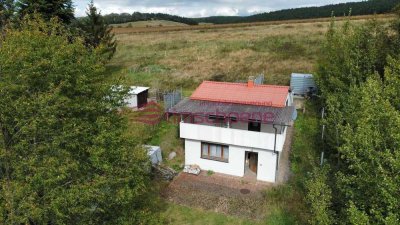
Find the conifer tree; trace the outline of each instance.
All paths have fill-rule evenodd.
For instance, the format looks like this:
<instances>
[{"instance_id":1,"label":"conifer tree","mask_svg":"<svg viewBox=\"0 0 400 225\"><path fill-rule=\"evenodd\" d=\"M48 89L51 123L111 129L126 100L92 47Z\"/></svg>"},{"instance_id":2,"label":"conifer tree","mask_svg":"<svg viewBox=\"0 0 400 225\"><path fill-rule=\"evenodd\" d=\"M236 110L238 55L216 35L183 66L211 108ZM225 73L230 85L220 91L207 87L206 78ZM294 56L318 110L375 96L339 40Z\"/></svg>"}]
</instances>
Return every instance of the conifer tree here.
<instances>
[{"instance_id":1,"label":"conifer tree","mask_svg":"<svg viewBox=\"0 0 400 225\"><path fill-rule=\"evenodd\" d=\"M41 15L47 21L54 17L58 18L65 24L70 24L74 18L74 11L73 4L71 0L18 0L17 3L17 10L21 18L29 14L37 13Z\"/></svg>"},{"instance_id":2,"label":"conifer tree","mask_svg":"<svg viewBox=\"0 0 400 225\"><path fill-rule=\"evenodd\" d=\"M114 54L116 50L116 42L114 38L114 34L113 34L111 29L105 21L99 10L94 5L93 1L91 1L86 12L87 17L82 20L80 27L84 32L85 40L86 45L91 47L96 48L100 47L102 52L106 57L110 59Z\"/></svg>"}]
</instances>

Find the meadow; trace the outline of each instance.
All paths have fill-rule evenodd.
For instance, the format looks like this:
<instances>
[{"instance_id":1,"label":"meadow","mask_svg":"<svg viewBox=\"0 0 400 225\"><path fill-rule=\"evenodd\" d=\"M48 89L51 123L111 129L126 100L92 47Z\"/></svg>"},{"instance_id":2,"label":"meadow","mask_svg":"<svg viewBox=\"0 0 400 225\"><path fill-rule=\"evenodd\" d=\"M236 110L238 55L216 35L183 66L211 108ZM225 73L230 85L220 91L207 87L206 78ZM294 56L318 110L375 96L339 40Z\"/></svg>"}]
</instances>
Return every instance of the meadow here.
<instances>
[{"instance_id":1,"label":"meadow","mask_svg":"<svg viewBox=\"0 0 400 225\"><path fill-rule=\"evenodd\" d=\"M227 81L246 81L250 75L265 74L265 84L289 85L291 72L308 73L314 73L320 47L330 24L330 21L320 22L312 22L306 21L302 23L296 20L296 23L285 23L260 26L251 26L201 30L187 30L163 32L126 33L116 34L118 49L110 65L111 72L121 74L128 79L128 84L149 86L154 89L168 90L178 88L184 88L188 93L204 80ZM359 19L354 23L364 23L366 19ZM337 24L343 24L343 21L338 21ZM379 20L386 21L385 17Z\"/></svg>"}]
</instances>

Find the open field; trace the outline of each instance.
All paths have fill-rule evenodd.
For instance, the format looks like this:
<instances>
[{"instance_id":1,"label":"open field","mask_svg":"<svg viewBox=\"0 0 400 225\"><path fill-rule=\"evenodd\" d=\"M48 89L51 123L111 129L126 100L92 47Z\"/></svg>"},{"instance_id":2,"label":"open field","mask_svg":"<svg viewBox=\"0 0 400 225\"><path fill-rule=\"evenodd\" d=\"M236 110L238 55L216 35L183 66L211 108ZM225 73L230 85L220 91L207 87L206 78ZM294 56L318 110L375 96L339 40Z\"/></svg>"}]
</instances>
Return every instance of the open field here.
<instances>
[{"instance_id":1,"label":"open field","mask_svg":"<svg viewBox=\"0 0 400 225\"><path fill-rule=\"evenodd\" d=\"M156 21L144 21L129 23L112 25L114 28L114 32L118 34L127 33L159 32L175 31L188 30L207 30L212 29L231 28L235 28L257 26L274 25L287 24L304 23L327 22L331 20L331 18L319 18L317 19L288 20L278 21L257 22L249 23L221 24L216 24L202 23L198 25L194 26L189 26L184 24L178 23L174 26L175 22L167 23L163 24L163 22L159 23ZM353 16L351 20L362 20L374 18L385 19L394 17L390 14L382 14L380 15L372 16L368 15L364 16ZM347 20L347 17L336 17L336 20L340 21L343 20ZM127 27L126 24L132 24L137 26L131 26ZM163 26L158 26L160 24Z\"/></svg>"},{"instance_id":2,"label":"open field","mask_svg":"<svg viewBox=\"0 0 400 225\"><path fill-rule=\"evenodd\" d=\"M143 85L150 86L154 89L173 89L181 87L189 94L202 80L235 81L245 81L250 75L265 74L265 83L271 84L288 85L291 72L313 73L319 54L319 50L330 22L306 22L302 22L241 27L224 28L205 30L186 30L166 32L144 33L117 34L118 46L117 52L111 63L110 70L114 73L119 73L128 78L128 83L134 85ZM353 23L364 23L366 19L358 19ZM383 23L389 19L380 17L379 21ZM337 24L344 24L342 20Z\"/></svg>"}]
</instances>

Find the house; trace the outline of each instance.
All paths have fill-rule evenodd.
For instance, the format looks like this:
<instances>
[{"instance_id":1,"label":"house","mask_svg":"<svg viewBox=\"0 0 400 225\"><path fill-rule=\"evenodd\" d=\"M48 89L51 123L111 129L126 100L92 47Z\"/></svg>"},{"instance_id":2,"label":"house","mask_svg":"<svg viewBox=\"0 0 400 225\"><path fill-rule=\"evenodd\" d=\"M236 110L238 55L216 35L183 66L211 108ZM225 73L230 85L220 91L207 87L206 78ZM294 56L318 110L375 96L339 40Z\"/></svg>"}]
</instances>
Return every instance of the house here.
<instances>
[{"instance_id":1,"label":"house","mask_svg":"<svg viewBox=\"0 0 400 225\"><path fill-rule=\"evenodd\" d=\"M289 86L256 85L252 79L245 83L233 83L204 81L189 98L184 99L167 112L180 116L180 138L184 139L185 145L185 165L198 165L203 170L211 170L216 172L240 177L251 176L261 181L275 182L281 154L285 143L287 127L291 125L295 111L292 105L292 95Z\"/></svg>"},{"instance_id":2,"label":"house","mask_svg":"<svg viewBox=\"0 0 400 225\"><path fill-rule=\"evenodd\" d=\"M145 106L147 104L148 94L149 87L147 87L131 86L128 94L129 97L125 100L128 108L141 108Z\"/></svg>"}]
</instances>

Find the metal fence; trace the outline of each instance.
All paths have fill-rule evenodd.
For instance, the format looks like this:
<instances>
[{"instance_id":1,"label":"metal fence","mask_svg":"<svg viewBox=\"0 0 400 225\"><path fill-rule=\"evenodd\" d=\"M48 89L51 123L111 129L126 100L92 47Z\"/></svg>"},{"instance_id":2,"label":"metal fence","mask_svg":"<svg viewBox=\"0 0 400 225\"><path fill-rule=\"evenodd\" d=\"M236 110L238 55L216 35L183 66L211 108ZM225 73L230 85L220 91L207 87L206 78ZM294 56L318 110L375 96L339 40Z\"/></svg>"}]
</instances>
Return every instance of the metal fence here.
<instances>
[{"instance_id":1,"label":"metal fence","mask_svg":"<svg viewBox=\"0 0 400 225\"><path fill-rule=\"evenodd\" d=\"M264 83L264 78L265 78L264 74L262 74L258 75L254 80L254 83L260 85Z\"/></svg>"},{"instance_id":2,"label":"metal fence","mask_svg":"<svg viewBox=\"0 0 400 225\"><path fill-rule=\"evenodd\" d=\"M175 90L173 91L168 93L164 93L163 95L163 99L165 111L167 111L173 107L182 100L182 90Z\"/></svg>"},{"instance_id":3,"label":"metal fence","mask_svg":"<svg viewBox=\"0 0 400 225\"><path fill-rule=\"evenodd\" d=\"M265 78L264 74L261 74L257 75L254 79L254 84L260 85L264 84L264 80ZM235 82L239 83L246 83L249 81L247 80L239 80Z\"/></svg>"}]
</instances>

